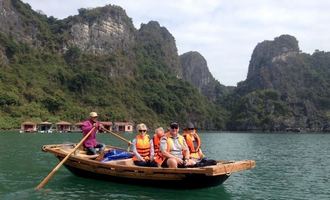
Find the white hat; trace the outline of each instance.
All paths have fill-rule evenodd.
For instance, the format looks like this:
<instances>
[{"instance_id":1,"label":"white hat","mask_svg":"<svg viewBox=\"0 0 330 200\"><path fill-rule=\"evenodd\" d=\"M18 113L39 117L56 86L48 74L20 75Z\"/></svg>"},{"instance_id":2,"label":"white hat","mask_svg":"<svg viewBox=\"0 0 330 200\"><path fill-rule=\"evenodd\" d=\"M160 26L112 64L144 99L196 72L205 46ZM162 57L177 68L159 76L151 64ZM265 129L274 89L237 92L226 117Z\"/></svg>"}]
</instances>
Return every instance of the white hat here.
<instances>
[{"instance_id":1,"label":"white hat","mask_svg":"<svg viewBox=\"0 0 330 200\"><path fill-rule=\"evenodd\" d=\"M97 117L99 115L95 112L92 112L88 115L91 117Z\"/></svg>"}]
</instances>

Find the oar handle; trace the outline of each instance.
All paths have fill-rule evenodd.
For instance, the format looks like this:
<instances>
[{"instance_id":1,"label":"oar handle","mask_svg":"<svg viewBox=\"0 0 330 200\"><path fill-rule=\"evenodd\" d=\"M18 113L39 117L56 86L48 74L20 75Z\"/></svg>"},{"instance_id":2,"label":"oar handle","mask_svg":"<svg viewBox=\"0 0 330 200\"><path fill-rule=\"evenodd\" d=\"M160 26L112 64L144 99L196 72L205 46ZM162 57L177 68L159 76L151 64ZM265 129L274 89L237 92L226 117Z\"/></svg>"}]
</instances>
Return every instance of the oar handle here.
<instances>
[{"instance_id":1,"label":"oar handle","mask_svg":"<svg viewBox=\"0 0 330 200\"><path fill-rule=\"evenodd\" d=\"M104 128L102 129L110 133L124 141L131 145L132 143L132 142L121 136L107 129Z\"/></svg>"},{"instance_id":2,"label":"oar handle","mask_svg":"<svg viewBox=\"0 0 330 200\"><path fill-rule=\"evenodd\" d=\"M91 134L95 129L97 127L93 127L86 135L76 146L60 163L51 171L35 189L36 190L38 190L45 186L47 183L52 177L56 172L70 156L73 153L78 149L81 145Z\"/></svg>"}]
</instances>

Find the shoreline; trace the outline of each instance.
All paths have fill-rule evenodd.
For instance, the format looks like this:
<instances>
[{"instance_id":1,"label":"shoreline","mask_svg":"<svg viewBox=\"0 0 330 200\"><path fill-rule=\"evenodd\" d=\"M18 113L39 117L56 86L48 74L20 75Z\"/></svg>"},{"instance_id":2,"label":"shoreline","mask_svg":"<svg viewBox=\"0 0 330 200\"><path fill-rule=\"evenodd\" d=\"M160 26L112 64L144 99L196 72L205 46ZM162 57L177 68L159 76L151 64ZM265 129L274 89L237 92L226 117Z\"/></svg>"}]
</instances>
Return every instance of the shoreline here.
<instances>
[{"instance_id":1,"label":"shoreline","mask_svg":"<svg viewBox=\"0 0 330 200\"><path fill-rule=\"evenodd\" d=\"M275 131L263 130L265 131L259 130L241 130L237 131L227 130L198 130L198 132L207 133L211 133L215 132L222 133L243 133L241 134L248 133L252 133L271 134L306 134L304 133L313 134L330 134L330 132L329 130L325 131L320 130L314 131L316 130L300 130L299 132L297 131ZM67 131L63 132L59 131L54 131L50 133L41 132L41 131L26 132L22 132L21 129L0 129L0 132L14 132L28 134L34 134L38 133L43 134L65 134L76 133L80 133L82 132L78 130L76 131ZM135 134L135 132L129 132L127 133L134 134ZM121 133L126 133L124 132L118 132ZM151 131L149 134L150 134L153 132ZM102 131L101 134L103 133Z\"/></svg>"}]
</instances>

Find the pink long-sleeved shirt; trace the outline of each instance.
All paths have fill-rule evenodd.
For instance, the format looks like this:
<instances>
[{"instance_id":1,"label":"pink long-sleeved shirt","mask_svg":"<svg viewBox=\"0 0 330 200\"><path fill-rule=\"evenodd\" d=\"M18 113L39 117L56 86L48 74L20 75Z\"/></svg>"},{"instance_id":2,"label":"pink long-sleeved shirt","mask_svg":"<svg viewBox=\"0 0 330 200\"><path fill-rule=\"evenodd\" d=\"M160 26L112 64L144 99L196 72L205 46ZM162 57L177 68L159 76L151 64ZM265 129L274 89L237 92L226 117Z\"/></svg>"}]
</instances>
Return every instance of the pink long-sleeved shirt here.
<instances>
[{"instance_id":1,"label":"pink long-sleeved shirt","mask_svg":"<svg viewBox=\"0 0 330 200\"><path fill-rule=\"evenodd\" d=\"M96 122L97 124L96 128L95 128L91 134L83 143L84 147L95 147L98 143L96 139L96 134L98 130L98 128L99 122ZM81 128L83 133L83 136L86 136L93 127L94 122L92 120L88 119L89 120L84 121Z\"/></svg>"}]
</instances>

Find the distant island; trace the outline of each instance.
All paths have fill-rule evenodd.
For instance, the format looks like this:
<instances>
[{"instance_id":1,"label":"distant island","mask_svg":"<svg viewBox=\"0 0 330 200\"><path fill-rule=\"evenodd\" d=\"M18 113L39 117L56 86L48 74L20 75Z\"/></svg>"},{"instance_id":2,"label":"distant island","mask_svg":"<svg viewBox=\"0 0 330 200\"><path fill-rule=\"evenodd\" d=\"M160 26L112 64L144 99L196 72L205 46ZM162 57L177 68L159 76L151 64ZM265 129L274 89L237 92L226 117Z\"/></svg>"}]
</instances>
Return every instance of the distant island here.
<instances>
[{"instance_id":1,"label":"distant island","mask_svg":"<svg viewBox=\"0 0 330 200\"><path fill-rule=\"evenodd\" d=\"M312 54L303 53L299 48L298 41L294 36L284 34L271 40L263 41L256 45L251 57L246 80L238 83L237 87L227 87L214 78L208 69L207 62L200 53L193 51L178 55L175 39L168 30L155 21L151 21L136 29L123 8L113 5L91 9L79 9L79 14L62 20L47 16L33 10L29 5L17 0L1 0L0 8L0 129L8 129L19 128L21 123L28 120L38 123L44 121L56 122L61 120L76 122L86 118L91 110L98 112L102 121L127 121L135 123L144 122L150 127L167 126L170 121L177 121L183 125L188 121L193 122L201 130L259 131L330 131L330 53L317 50Z\"/></svg>"}]
</instances>

